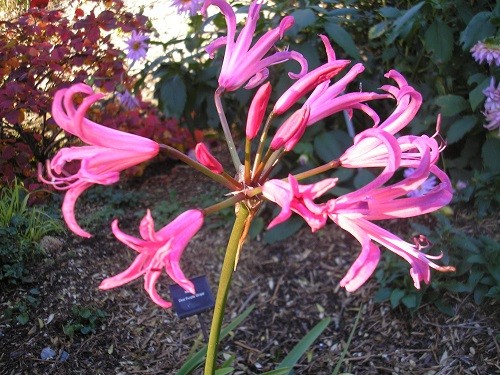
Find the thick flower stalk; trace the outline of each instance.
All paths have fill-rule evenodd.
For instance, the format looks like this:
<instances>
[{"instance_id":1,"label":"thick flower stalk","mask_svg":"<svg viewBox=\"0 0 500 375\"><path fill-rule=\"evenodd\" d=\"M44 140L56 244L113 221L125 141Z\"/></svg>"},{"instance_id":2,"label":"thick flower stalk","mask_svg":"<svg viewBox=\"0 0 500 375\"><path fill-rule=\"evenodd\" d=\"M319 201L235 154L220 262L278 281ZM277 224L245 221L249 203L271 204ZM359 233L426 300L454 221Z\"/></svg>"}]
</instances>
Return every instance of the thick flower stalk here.
<instances>
[{"instance_id":1,"label":"thick flower stalk","mask_svg":"<svg viewBox=\"0 0 500 375\"><path fill-rule=\"evenodd\" d=\"M80 227L76 221L74 211L76 201L83 192L94 184L108 185L118 182L120 172L155 157L159 151L159 144L148 139L109 128L88 120L85 115L90 106L101 98L103 94L95 93L89 86L82 84L77 84L67 89L60 90L55 94L52 111L53 120L65 131L80 138L88 146L62 148L47 165L48 178L43 177L40 169L39 178L59 190L67 190L63 203L62 210L64 218L69 228L75 233L83 237L90 237L91 235ZM79 170L75 173L71 173L67 165L79 161ZM87 95L78 107L75 107L74 100L76 95Z\"/></svg>"},{"instance_id":2,"label":"thick flower stalk","mask_svg":"<svg viewBox=\"0 0 500 375\"><path fill-rule=\"evenodd\" d=\"M186 277L180 267L180 259L182 254L189 242L202 226L204 221L204 215L201 210L193 209L184 212L170 223L158 231L155 232L154 221L149 210L140 223L139 230L142 239L128 235L120 230L118 226L118 220L113 221L112 226L113 233L118 240L139 253L134 261L128 269L112 277L104 279L99 286L100 289L105 290L121 286L144 275L144 288L155 303L164 308L171 308L171 303L163 299L156 290L156 285L163 270L178 284L187 291L194 294L195 290L194 285Z\"/></svg>"},{"instance_id":3,"label":"thick flower stalk","mask_svg":"<svg viewBox=\"0 0 500 375\"><path fill-rule=\"evenodd\" d=\"M299 73L289 73L290 78L298 78L307 72L307 61L300 53L293 51L279 51L266 56L274 47L275 43L282 38L286 30L294 24L294 19L290 16L283 18L278 27L267 32L252 46L254 34L259 16L262 1L258 0L251 1L246 24L236 38L236 16L231 6L225 0L205 0L201 13L206 14L207 8L211 5L217 6L225 16L227 27L227 35L214 40L206 49L212 58L216 50L225 45L224 59L218 80L219 87L225 91L235 91L246 83L245 88L249 89L257 86L266 80L269 74L268 67L292 59L297 61L302 66Z\"/></svg>"}]
</instances>

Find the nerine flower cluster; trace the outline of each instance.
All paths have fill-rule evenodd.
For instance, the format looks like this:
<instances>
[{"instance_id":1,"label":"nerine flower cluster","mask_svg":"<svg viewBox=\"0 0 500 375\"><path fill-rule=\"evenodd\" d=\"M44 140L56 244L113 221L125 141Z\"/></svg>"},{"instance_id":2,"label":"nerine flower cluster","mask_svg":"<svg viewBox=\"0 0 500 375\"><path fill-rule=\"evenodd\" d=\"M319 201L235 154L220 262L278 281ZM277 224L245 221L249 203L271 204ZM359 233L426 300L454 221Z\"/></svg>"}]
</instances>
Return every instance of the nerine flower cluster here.
<instances>
[{"instance_id":1,"label":"nerine flower cluster","mask_svg":"<svg viewBox=\"0 0 500 375\"><path fill-rule=\"evenodd\" d=\"M163 150L189 164L230 190L228 204L243 203L256 214L263 201L274 202L282 211L269 223L268 229L286 221L294 214L301 216L313 232L330 229L333 223L351 234L359 243L359 255L339 284L349 291L354 291L363 285L373 273L380 259L382 247L396 253L408 262L415 287L430 282L430 268L440 271L453 271L453 267L438 264L439 257L425 253L429 243L423 237L407 242L376 223L381 220L409 218L435 211L449 203L452 197L452 185L446 173L438 167L438 160L443 148L437 135L402 135L422 104L422 96L394 69L386 73L387 83L377 92L348 92L348 87L364 70L363 64L337 58L328 38L320 35L328 59L323 65L309 71L307 61L299 52L276 49L276 44L294 23L293 17L285 17L278 26L256 39L254 35L261 8L261 1L251 1L245 26L238 32L234 10L225 0L205 0L201 11L204 15L210 6L218 7L227 21L227 35L215 40L206 47L211 58L219 48L225 50L215 98L219 100L225 93L243 88L256 89L247 114L245 134L245 160L239 161L221 103L216 102L236 171L227 171L202 143L195 148L196 162L169 147L148 139L107 128L86 118L87 109L103 96L81 83L55 94L52 116L61 128L78 137L88 145L62 149L47 165L44 181L58 189L67 190L61 211L68 226L77 235L91 237L75 220L75 204L79 196L94 184L108 185L117 182L121 171L154 157ZM194 287L180 267L182 253L203 225L205 216L213 212L212 208L193 208L183 213L157 231L149 209L139 225L140 239L120 231L118 219L112 223L112 232L118 240L137 252L137 257L125 271L101 281L100 289L112 289L144 276L145 289L155 303L165 308L172 306L156 291L156 285L163 272L187 291L194 294ZM337 159L307 172L278 179L269 177L281 159L297 145L306 130L319 121L342 111L352 115L355 110L364 113L370 126L355 136L352 145ZM377 175L375 179L356 191L340 196L332 196L329 191L338 183L338 179L328 177L328 173L338 167L349 168L372 168ZM274 103L270 103L272 87L268 80L270 66L289 60L298 62L299 70L288 74L296 81ZM381 118L369 103L381 100L393 103L394 109L385 119ZM68 173L67 163L79 160L79 170L75 173ZM316 175L324 176L319 182L306 183L301 180ZM281 124L273 135L270 130L273 121ZM85 96L80 105L75 106L75 95Z\"/></svg>"}]
</instances>

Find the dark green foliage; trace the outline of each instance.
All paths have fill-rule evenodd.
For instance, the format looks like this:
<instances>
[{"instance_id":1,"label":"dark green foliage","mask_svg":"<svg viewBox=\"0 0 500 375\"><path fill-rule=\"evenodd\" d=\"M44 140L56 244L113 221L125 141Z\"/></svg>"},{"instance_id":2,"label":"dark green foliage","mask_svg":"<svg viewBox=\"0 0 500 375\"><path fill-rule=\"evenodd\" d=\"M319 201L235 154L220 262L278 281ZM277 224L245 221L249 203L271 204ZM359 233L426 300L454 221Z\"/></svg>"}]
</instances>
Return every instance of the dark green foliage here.
<instances>
[{"instance_id":1,"label":"dark green foliage","mask_svg":"<svg viewBox=\"0 0 500 375\"><path fill-rule=\"evenodd\" d=\"M441 263L455 265L456 272L450 273L433 272L430 285L423 284L420 291L415 288L408 271L408 264L397 256L389 252L385 253L384 260L376 273L376 277L382 286L375 296L376 301L390 301L392 307L403 306L414 312L424 303L433 303L442 311L450 315L454 314L451 303L447 303L443 296L445 292L461 295L472 295L476 304L480 304L490 300L500 300L500 243L486 236L473 237L453 227L449 220L444 215L436 215L438 224L433 231L426 226L414 224L413 228L415 232L425 234L433 244L433 249L444 254Z\"/></svg>"},{"instance_id":2,"label":"dark green foliage","mask_svg":"<svg viewBox=\"0 0 500 375\"><path fill-rule=\"evenodd\" d=\"M24 325L28 323L30 319L30 312L39 305L40 301L40 292L37 288L32 288L26 293L20 292L17 300L12 304L7 307L3 312L4 318L8 321L14 319L19 325Z\"/></svg>"},{"instance_id":3,"label":"dark green foliage","mask_svg":"<svg viewBox=\"0 0 500 375\"><path fill-rule=\"evenodd\" d=\"M100 309L91 307L73 306L72 309L72 317L70 321L63 326L63 332L67 335L72 338L75 334L79 334L86 335L91 333L95 333L99 325L104 323L107 315L106 312Z\"/></svg>"}]
</instances>

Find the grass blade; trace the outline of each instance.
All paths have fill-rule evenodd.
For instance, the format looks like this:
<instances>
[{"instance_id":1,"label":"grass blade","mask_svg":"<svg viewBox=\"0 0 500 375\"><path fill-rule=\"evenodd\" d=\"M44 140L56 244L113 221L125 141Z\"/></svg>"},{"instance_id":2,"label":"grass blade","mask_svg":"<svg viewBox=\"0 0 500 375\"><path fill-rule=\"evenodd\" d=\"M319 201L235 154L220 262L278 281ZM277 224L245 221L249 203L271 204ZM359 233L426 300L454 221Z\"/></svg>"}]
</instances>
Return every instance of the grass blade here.
<instances>
[{"instance_id":1,"label":"grass blade","mask_svg":"<svg viewBox=\"0 0 500 375\"><path fill-rule=\"evenodd\" d=\"M177 375L187 375L192 373L203 361L207 351L207 346L205 346L188 359L180 369L177 373ZM221 340L226 336L240 324L245 319L246 319L253 309L254 309L255 305L250 305L244 312L238 316L231 322L225 327L221 331Z\"/></svg>"},{"instance_id":2,"label":"grass blade","mask_svg":"<svg viewBox=\"0 0 500 375\"><path fill-rule=\"evenodd\" d=\"M345 356L346 355L351 342L357 327L361 314L363 306L362 304L359 309L359 311L357 315L352 329L348 338L348 340L342 352L338 362L332 373L332 375L337 375L344 360Z\"/></svg>"},{"instance_id":3,"label":"grass blade","mask_svg":"<svg viewBox=\"0 0 500 375\"><path fill-rule=\"evenodd\" d=\"M324 318L305 335L295 346L290 352L277 367L276 370L281 369L287 367L293 369L293 366L298 362L300 358L305 352L313 343L322 332L326 329L329 324L331 320L330 318ZM291 369L288 374L292 373Z\"/></svg>"}]
</instances>

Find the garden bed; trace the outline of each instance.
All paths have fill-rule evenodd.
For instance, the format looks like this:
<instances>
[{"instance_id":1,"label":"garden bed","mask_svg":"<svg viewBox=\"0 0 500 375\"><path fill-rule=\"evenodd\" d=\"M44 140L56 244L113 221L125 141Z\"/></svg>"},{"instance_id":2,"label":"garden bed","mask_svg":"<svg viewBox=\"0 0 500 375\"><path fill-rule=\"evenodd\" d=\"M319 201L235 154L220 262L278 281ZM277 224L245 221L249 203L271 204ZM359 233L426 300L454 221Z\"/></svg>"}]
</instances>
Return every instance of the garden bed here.
<instances>
[{"instance_id":1,"label":"garden bed","mask_svg":"<svg viewBox=\"0 0 500 375\"><path fill-rule=\"evenodd\" d=\"M284 241L265 245L260 236L246 243L233 281L226 313L226 323L250 306L255 306L248 318L222 343L220 352L237 356L234 363L236 374L256 374L273 369L308 331L325 316L333 320L295 368L296 374L330 374L338 361L360 310L360 318L341 370L353 374L492 374L500 372L499 327L500 315L498 305L488 301L477 307L471 296L460 297L450 294L443 297L453 305L455 316L444 315L433 305L424 305L413 315L403 308L392 309L389 303L374 303L373 297L378 287L374 277L356 293L348 293L337 285L359 252L359 244L346 233L331 224L314 235L306 227ZM18 308L10 320L4 314L0 319L0 374L175 374L202 337L198 318L192 317L180 320L172 310L163 310L151 302L138 281L111 291L99 291L97 287L102 279L126 269L134 257L135 253L116 240L109 229L109 216L118 215L123 232L134 233L147 207L155 208L165 215L200 205L223 193L210 188L209 181L182 165L174 165L141 180L124 183L119 187L124 193L110 210L110 197L91 192L78 204L78 218L95 236L90 239L81 239L71 234L45 240L46 257L30 265L30 280L16 288L3 285L0 300L2 311L25 301L28 321L21 325L15 318L21 313ZM195 237L183 255L182 267L188 277L206 275L214 293L230 228L229 211L207 223ZM42 360L40 355L45 347L54 350L54 358ZM168 297L168 279L163 275L160 291ZM208 325L210 312L202 315ZM489 222L490 229L496 226Z\"/></svg>"}]
</instances>

